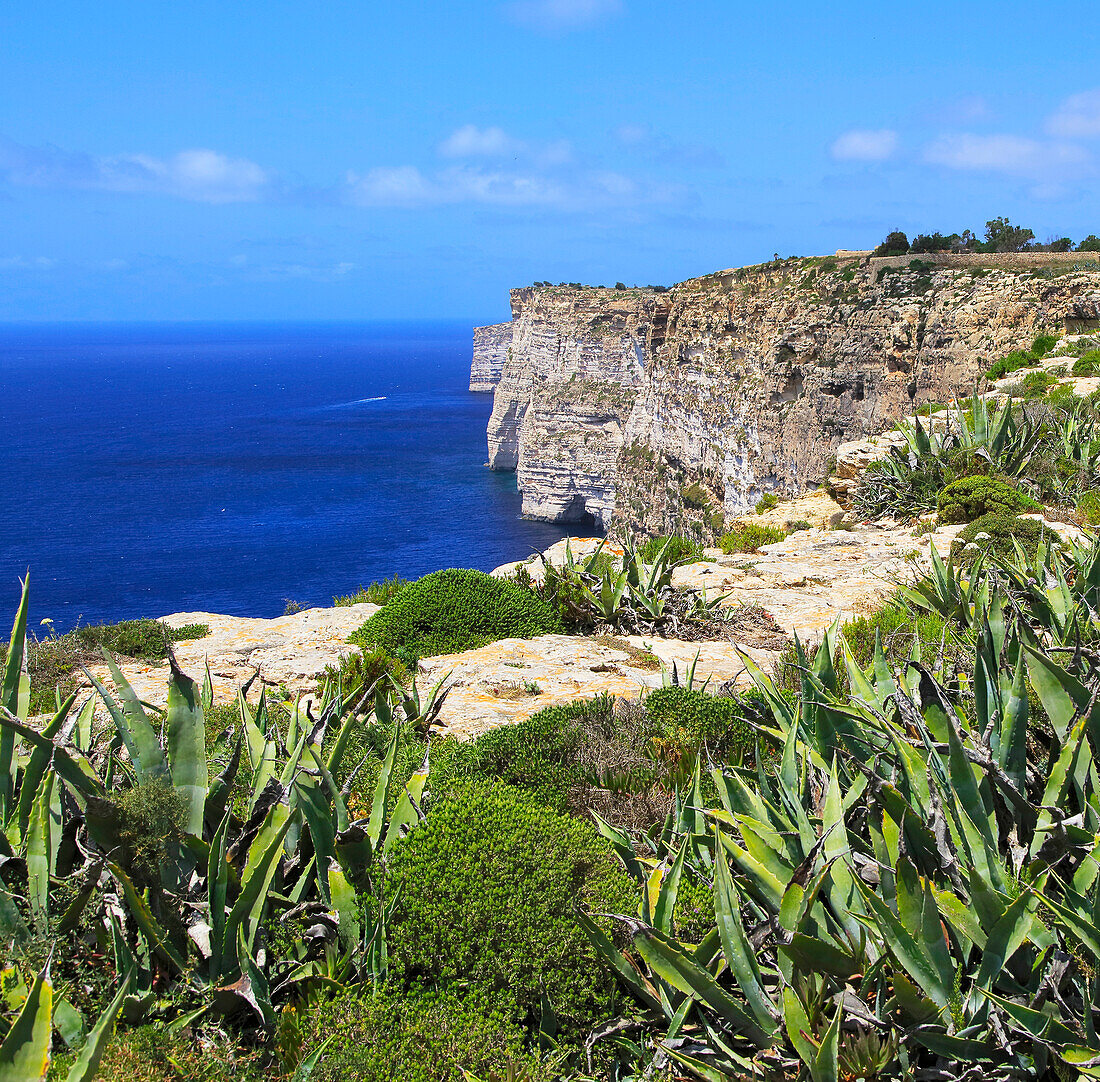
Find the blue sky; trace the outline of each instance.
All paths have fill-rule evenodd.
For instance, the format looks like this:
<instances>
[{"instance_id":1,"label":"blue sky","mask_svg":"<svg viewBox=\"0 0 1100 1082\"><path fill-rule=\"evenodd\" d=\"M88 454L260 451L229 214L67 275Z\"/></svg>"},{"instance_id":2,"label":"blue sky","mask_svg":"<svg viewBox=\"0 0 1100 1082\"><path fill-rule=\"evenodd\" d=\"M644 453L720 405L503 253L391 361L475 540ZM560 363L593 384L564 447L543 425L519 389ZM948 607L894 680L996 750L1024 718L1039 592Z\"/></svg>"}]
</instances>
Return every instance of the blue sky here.
<instances>
[{"instance_id":1,"label":"blue sky","mask_svg":"<svg viewBox=\"0 0 1100 1082\"><path fill-rule=\"evenodd\" d=\"M1100 74L1094 4L1081 2L804 3L740 4L707 0L504 0L500 2L206 2L40 2L0 8L0 320L507 318L507 288L537 279L660 284L769 257L872 245L891 229L956 231L1004 214L1046 236L1100 233Z\"/></svg>"}]
</instances>

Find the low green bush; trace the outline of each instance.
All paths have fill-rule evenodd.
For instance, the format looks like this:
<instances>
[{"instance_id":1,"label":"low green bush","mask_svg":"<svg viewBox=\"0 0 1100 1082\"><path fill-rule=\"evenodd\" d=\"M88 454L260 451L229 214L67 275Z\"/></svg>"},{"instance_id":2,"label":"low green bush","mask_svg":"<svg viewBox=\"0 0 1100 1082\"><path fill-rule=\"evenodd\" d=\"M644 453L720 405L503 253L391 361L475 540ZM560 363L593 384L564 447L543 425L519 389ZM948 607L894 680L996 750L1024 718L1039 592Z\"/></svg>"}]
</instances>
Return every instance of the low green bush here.
<instances>
[{"instance_id":1,"label":"low green bush","mask_svg":"<svg viewBox=\"0 0 1100 1082\"><path fill-rule=\"evenodd\" d=\"M515 1077L536 1082L553 1077L525 1048L526 1034L508 1008L479 997L463 997L457 992L415 987L405 992L386 990L375 997L352 988L306 1012L302 1020L301 1049L306 1052L331 1037L331 1041L311 1078L319 1082L463 1082L465 1070L477 1077Z\"/></svg>"},{"instance_id":2,"label":"low green bush","mask_svg":"<svg viewBox=\"0 0 1100 1082\"><path fill-rule=\"evenodd\" d=\"M808 520L797 520L787 524L788 535L797 532L813 528L812 525Z\"/></svg>"},{"instance_id":3,"label":"low green bush","mask_svg":"<svg viewBox=\"0 0 1100 1082\"><path fill-rule=\"evenodd\" d=\"M656 559L667 541L669 542L666 557L671 562L679 562L683 560L695 560L703 558L703 547L697 540L674 534L670 536L658 536L647 539L637 550L644 561L651 562ZM602 568L594 568L593 573L602 575Z\"/></svg>"},{"instance_id":4,"label":"low green bush","mask_svg":"<svg viewBox=\"0 0 1100 1082\"><path fill-rule=\"evenodd\" d=\"M162 622L150 619L137 619L102 625L89 625L78 627L71 633L84 649L97 651L102 646L114 654L145 660L164 660L168 653L168 645L172 642L203 637L210 633L207 625L191 624L179 629L173 629Z\"/></svg>"},{"instance_id":5,"label":"low green bush","mask_svg":"<svg viewBox=\"0 0 1100 1082\"><path fill-rule=\"evenodd\" d=\"M884 600L883 607L872 614L855 617L843 624L840 630L859 665L865 669L874 658L876 638L881 642L884 655L892 668L904 667L917 639L921 657L927 660L938 657L941 649L947 662L957 657L963 646L955 625L935 614L914 609L893 595ZM797 696L801 691L801 675L797 665L794 645L789 645L778 657L775 664L775 676L778 686ZM835 662L839 671L843 671L843 660L838 653ZM806 650L809 660L816 655L816 646ZM847 676L841 679L847 690Z\"/></svg>"},{"instance_id":6,"label":"low green bush","mask_svg":"<svg viewBox=\"0 0 1100 1082\"><path fill-rule=\"evenodd\" d=\"M1057 335L1046 333L1042 333L1035 338L1031 347L1031 352L1035 357L1042 358L1046 356L1053 350L1057 343L1058 339Z\"/></svg>"},{"instance_id":7,"label":"low green bush","mask_svg":"<svg viewBox=\"0 0 1100 1082\"><path fill-rule=\"evenodd\" d=\"M407 683L409 676L408 670L404 662L380 647L363 646L359 652L352 653L342 659L338 665L327 666L322 675L323 678L339 681L345 697L352 695L369 686L385 674L389 674L400 683Z\"/></svg>"},{"instance_id":8,"label":"low green bush","mask_svg":"<svg viewBox=\"0 0 1100 1082\"><path fill-rule=\"evenodd\" d=\"M188 1036L171 1032L162 1024L149 1024L126 1030L121 1027L109 1042L95 1075L97 1082L254 1082L265 1082L282 1076L276 1065L273 1071L270 1056L264 1049L235 1042L221 1026L194 1027ZM75 1059L72 1052L62 1052L52 1057L48 1079L52 1082L63 1082Z\"/></svg>"},{"instance_id":9,"label":"low green bush","mask_svg":"<svg viewBox=\"0 0 1100 1082\"><path fill-rule=\"evenodd\" d=\"M373 582L367 587L360 586L355 593L347 595L338 595L333 597L333 605L337 607L349 607L354 604L367 603L382 605L389 601L408 585L409 581L395 574L390 578Z\"/></svg>"},{"instance_id":10,"label":"low green bush","mask_svg":"<svg viewBox=\"0 0 1100 1082\"><path fill-rule=\"evenodd\" d=\"M1100 491L1092 489L1081 495L1076 506L1076 510L1084 519L1087 524L1094 526L1100 525Z\"/></svg>"},{"instance_id":11,"label":"low green bush","mask_svg":"<svg viewBox=\"0 0 1100 1082\"><path fill-rule=\"evenodd\" d=\"M778 506L779 500L778 496L773 493L767 493L760 498L755 507L755 513L761 514Z\"/></svg>"},{"instance_id":12,"label":"low green bush","mask_svg":"<svg viewBox=\"0 0 1100 1082\"><path fill-rule=\"evenodd\" d=\"M962 478L947 485L940 494L938 502L939 519L945 523L959 523L968 522L990 513L1010 514L1041 509L1041 505L1029 496L1000 479L982 475Z\"/></svg>"},{"instance_id":13,"label":"low green bush","mask_svg":"<svg viewBox=\"0 0 1100 1082\"><path fill-rule=\"evenodd\" d=\"M990 552L999 556L1011 556L1014 551L1013 539L1017 540L1026 551L1033 552L1045 528L1037 520L1001 512L992 512L974 520L957 536L953 545L953 556L963 566L971 567L980 552Z\"/></svg>"},{"instance_id":14,"label":"low green bush","mask_svg":"<svg viewBox=\"0 0 1100 1082\"><path fill-rule=\"evenodd\" d=\"M613 984L576 922L575 909L579 904L595 913L624 912L633 904L633 885L612 858L609 847L591 825L545 808L530 794L511 786L475 782L456 788L432 806L425 820L390 850L386 892L395 901L389 936L391 977L406 986L454 989L503 1007L515 1018L530 1019L533 1030L552 1021L544 1012L548 1005L561 1037L574 1042L611 1011Z\"/></svg>"},{"instance_id":15,"label":"low green bush","mask_svg":"<svg viewBox=\"0 0 1100 1082\"><path fill-rule=\"evenodd\" d=\"M1050 390L1058 384L1059 380L1057 376L1048 370L1037 370L1026 374L1022 379L1008 386L1005 391L1013 397L1029 401L1045 398Z\"/></svg>"},{"instance_id":16,"label":"low green bush","mask_svg":"<svg viewBox=\"0 0 1100 1082\"><path fill-rule=\"evenodd\" d=\"M411 668L419 658L473 649L503 638L529 638L548 633L563 633L564 625L550 604L516 583L475 570L449 569L432 573L403 588L349 638L363 647L380 647Z\"/></svg>"},{"instance_id":17,"label":"low green bush","mask_svg":"<svg viewBox=\"0 0 1100 1082\"><path fill-rule=\"evenodd\" d=\"M786 536L785 531L776 527L766 526L745 522L737 522L721 538L719 544L724 554L757 552L761 546L783 540Z\"/></svg>"},{"instance_id":18,"label":"low green bush","mask_svg":"<svg viewBox=\"0 0 1100 1082\"><path fill-rule=\"evenodd\" d=\"M1022 369L1034 367L1039 359L1030 352L1022 351L1013 351L1003 358L994 363L985 373L986 378L991 381L999 380L1005 376Z\"/></svg>"},{"instance_id":19,"label":"low green bush","mask_svg":"<svg viewBox=\"0 0 1100 1082\"><path fill-rule=\"evenodd\" d=\"M712 695L704 691L677 686L670 686L654 690L644 702L656 739L674 739L681 749L691 751L704 743L713 759L723 761L738 761L751 754L755 746L755 736L748 719L760 719L762 712L757 695L751 694L734 697Z\"/></svg>"},{"instance_id":20,"label":"low green bush","mask_svg":"<svg viewBox=\"0 0 1100 1082\"><path fill-rule=\"evenodd\" d=\"M710 501L709 493L700 483L692 483L681 488L681 497L685 505L697 509L701 509L707 507Z\"/></svg>"},{"instance_id":21,"label":"low green bush","mask_svg":"<svg viewBox=\"0 0 1100 1082\"><path fill-rule=\"evenodd\" d=\"M1100 374L1100 350L1094 349L1082 355L1072 366L1071 373L1075 376L1092 376Z\"/></svg>"}]
</instances>

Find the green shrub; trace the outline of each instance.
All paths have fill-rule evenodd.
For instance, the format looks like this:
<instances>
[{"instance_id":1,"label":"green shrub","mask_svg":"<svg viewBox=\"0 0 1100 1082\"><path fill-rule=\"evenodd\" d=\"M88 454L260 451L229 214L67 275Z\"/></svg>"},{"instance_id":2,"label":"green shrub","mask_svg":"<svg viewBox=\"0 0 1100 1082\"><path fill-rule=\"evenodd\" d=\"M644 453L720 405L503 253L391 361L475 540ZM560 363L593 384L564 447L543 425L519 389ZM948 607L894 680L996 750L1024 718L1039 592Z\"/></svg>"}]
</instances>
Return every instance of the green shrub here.
<instances>
[{"instance_id":1,"label":"green shrub","mask_svg":"<svg viewBox=\"0 0 1100 1082\"><path fill-rule=\"evenodd\" d=\"M1092 376L1100 374L1100 350L1094 349L1082 355L1072 366L1071 373L1075 376Z\"/></svg>"},{"instance_id":2,"label":"green shrub","mask_svg":"<svg viewBox=\"0 0 1100 1082\"><path fill-rule=\"evenodd\" d=\"M637 550L644 561L651 562L656 559L666 541L670 542L666 553L667 559L671 562L678 562L682 560L695 560L703 558L703 546L696 540L677 535L658 536L647 539ZM598 575L602 573L602 569L594 568L593 573Z\"/></svg>"},{"instance_id":3,"label":"green shrub","mask_svg":"<svg viewBox=\"0 0 1100 1082\"><path fill-rule=\"evenodd\" d=\"M797 532L813 528L812 525L808 520L797 520L787 524L787 529L788 535Z\"/></svg>"},{"instance_id":4,"label":"green shrub","mask_svg":"<svg viewBox=\"0 0 1100 1082\"><path fill-rule=\"evenodd\" d=\"M338 595L333 597L333 605L337 607L349 607L355 604L368 603L383 605L394 597L410 583L396 574L389 578L373 582L367 587L360 586L355 593L347 595Z\"/></svg>"},{"instance_id":5,"label":"green shrub","mask_svg":"<svg viewBox=\"0 0 1100 1082\"><path fill-rule=\"evenodd\" d=\"M302 1020L304 1052L333 1037L312 1077L318 1082L457 1082L462 1082L464 1069L480 1079L492 1073L505 1078L510 1067L520 1069L519 1078L535 1081L552 1077L525 1048L525 1033L507 1008L475 996L461 997L460 993L416 987L404 993L386 989L376 997L352 988L312 1009Z\"/></svg>"},{"instance_id":6,"label":"green shrub","mask_svg":"<svg viewBox=\"0 0 1100 1082\"><path fill-rule=\"evenodd\" d=\"M1020 380L1010 385L1004 390L1014 398L1021 398L1027 401L1032 401L1046 397L1048 392L1059 383L1058 377L1048 370L1038 370L1029 373Z\"/></svg>"},{"instance_id":7,"label":"green shrub","mask_svg":"<svg viewBox=\"0 0 1100 1082\"><path fill-rule=\"evenodd\" d=\"M1087 524L1095 526L1100 525L1100 490L1090 489L1081 495L1077 503L1076 509L1083 518Z\"/></svg>"},{"instance_id":8,"label":"green shrub","mask_svg":"<svg viewBox=\"0 0 1100 1082\"><path fill-rule=\"evenodd\" d=\"M700 483L692 483L681 488L681 498L686 506L698 509L705 508L710 503L710 498L706 489Z\"/></svg>"},{"instance_id":9,"label":"green shrub","mask_svg":"<svg viewBox=\"0 0 1100 1082\"><path fill-rule=\"evenodd\" d=\"M1042 358L1046 356L1053 350L1057 343L1058 337L1054 334L1044 333L1037 336L1032 343L1031 352L1036 358Z\"/></svg>"},{"instance_id":10,"label":"green shrub","mask_svg":"<svg viewBox=\"0 0 1100 1082\"><path fill-rule=\"evenodd\" d=\"M755 507L755 513L761 514L778 506L779 500L778 496L773 493L767 493L760 498Z\"/></svg>"},{"instance_id":11,"label":"green shrub","mask_svg":"<svg viewBox=\"0 0 1100 1082\"><path fill-rule=\"evenodd\" d=\"M1032 555L1045 528L1036 519L1022 518L1017 515L995 512L984 515L973 521L957 536L953 545L953 553L957 561L964 566L972 565L979 552L985 551L1000 556L1011 556L1014 552L1013 537ZM967 550L969 544L975 544L977 548Z\"/></svg>"},{"instance_id":12,"label":"green shrub","mask_svg":"<svg viewBox=\"0 0 1100 1082\"><path fill-rule=\"evenodd\" d=\"M437 794L473 778L492 779L529 791L540 804L561 812L569 810L571 789L582 782L584 772L580 764L585 742L583 724L595 715L610 722L612 700L604 697L545 708L523 721L484 732L474 740L452 746L443 762L433 749L432 785Z\"/></svg>"},{"instance_id":13,"label":"green shrub","mask_svg":"<svg viewBox=\"0 0 1100 1082\"><path fill-rule=\"evenodd\" d=\"M736 697L718 696L680 686L668 686L654 691L645 699L645 707L658 739L675 739L682 751L693 751L704 743L713 758L723 761L740 761L742 757L751 755L755 745L755 735L747 719L760 717L759 701L754 693Z\"/></svg>"},{"instance_id":14,"label":"green shrub","mask_svg":"<svg viewBox=\"0 0 1100 1082\"><path fill-rule=\"evenodd\" d=\"M1033 354L1023 351L1013 351L990 367L985 374L987 379L994 381L1021 369L1033 367L1037 364L1038 360Z\"/></svg>"},{"instance_id":15,"label":"green shrub","mask_svg":"<svg viewBox=\"0 0 1100 1082\"><path fill-rule=\"evenodd\" d=\"M280 1077L280 1072L272 1070L269 1054L262 1049L234 1042L221 1026L197 1027L187 1036L171 1032L163 1025L144 1025L124 1031L120 1029L109 1042L95 1075L97 1082L253 1082L265 1082ZM49 1082L62 1082L76 1057L71 1052L54 1056L50 1066Z\"/></svg>"},{"instance_id":16,"label":"green shrub","mask_svg":"<svg viewBox=\"0 0 1100 1082\"><path fill-rule=\"evenodd\" d=\"M81 626L74 630L73 634L82 647L98 652L99 647L104 647L114 654L145 660L164 660L167 656L169 643L185 638L197 638L209 633L209 628L204 625L189 625L184 635L180 635L162 622L150 619L139 619L122 621L114 624Z\"/></svg>"},{"instance_id":17,"label":"green shrub","mask_svg":"<svg viewBox=\"0 0 1100 1082\"><path fill-rule=\"evenodd\" d=\"M474 783L456 788L432 807L424 821L391 849L388 864L388 893L396 901L390 933L390 974L410 986L459 989L505 1007L515 1017L532 1018L537 1029L542 1003L548 1001L566 1038L575 1040L610 1012L613 983L575 921L575 907L580 904L596 913L625 911L632 905L633 885L615 863L606 844L589 824L542 807L530 794L510 786Z\"/></svg>"},{"instance_id":18,"label":"green shrub","mask_svg":"<svg viewBox=\"0 0 1100 1082\"><path fill-rule=\"evenodd\" d=\"M919 643L920 654L926 663L938 657L941 650L948 665L959 655L964 645L954 624L935 614L912 608L892 594L884 600L882 608L872 614L855 617L843 624L840 630L859 665L866 669L874 658L876 634L881 642L884 655L893 669L904 668L911 655L915 638ZM787 692L797 696L801 693L801 676L793 644L785 648L775 661L775 678L777 685ZM834 662L838 672L844 672L844 661L838 649ZM805 650L810 662L816 656L817 646ZM846 674L840 680L846 692L850 691Z\"/></svg>"},{"instance_id":19,"label":"green shrub","mask_svg":"<svg viewBox=\"0 0 1100 1082\"><path fill-rule=\"evenodd\" d=\"M721 537L719 544L724 554L757 552L761 546L783 540L787 536L784 530L774 527L744 522L736 522L732 528Z\"/></svg>"},{"instance_id":20,"label":"green shrub","mask_svg":"<svg viewBox=\"0 0 1100 1082\"><path fill-rule=\"evenodd\" d=\"M972 476L962 478L947 485L940 494L938 503L939 517L943 523L957 523L968 522L990 513L1010 514L1041 509L1041 505L1021 491L998 479L986 476Z\"/></svg>"},{"instance_id":21,"label":"green shrub","mask_svg":"<svg viewBox=\"0 0 1100 1082\"><path fill-rule=\"evenodd\" d=\"M404 588L350 636L354 643L381 647L411 668L418 658L473 649L506 637L530 638L543 634L564 632L563 624L550 604L514 582L474 570L450 569L431 573Z\"/></svg>"},{"instance_id":22,"label":"green shrub","mask_svg":"<svg viewBox=\"0 0 1100 1082\"><path fill-rule=\"evenodd\" d=\"M408 680L409 674L406 665L398 658L393 656L381 647L364 646L358 651L351 653L342 659L338 665L330 665L322 672L322 677L331 680L339 680L345 697L352 695L372 684L382 676L387 673L399 682L405 684Z\"/></svg>"}]
</instances>

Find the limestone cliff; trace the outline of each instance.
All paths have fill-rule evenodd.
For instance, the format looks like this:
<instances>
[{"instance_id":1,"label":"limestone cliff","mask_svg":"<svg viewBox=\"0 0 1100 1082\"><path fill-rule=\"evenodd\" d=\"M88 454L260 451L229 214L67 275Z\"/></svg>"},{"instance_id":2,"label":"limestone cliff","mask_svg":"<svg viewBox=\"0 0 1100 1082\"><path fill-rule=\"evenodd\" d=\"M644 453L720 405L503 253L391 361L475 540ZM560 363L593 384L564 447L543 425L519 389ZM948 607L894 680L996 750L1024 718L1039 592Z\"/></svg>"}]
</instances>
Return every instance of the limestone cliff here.
<instances>
[{"instance_id":1,"label":"limestone cliff","mask_svg":"<svg viewBox=\"0 0 1100 1082\"><path fill-rule=\"evenodd\" d=\"M688 528L707 536L720 528L723 517L751 507L764 492L799 493L824 479L831 453L840 443L877 432L919 404L968 390L990 361L1029 342L1041 330L1100 326L1100 264L1086 256L1018 255L872 259L794 259L707 275L667 291L547 287L513 290L512 342L497 384L488 434L489 462L494 469L516 469L525 515L570 522L590 513L603 527L646 534Z\"/></svg>"},{"instance_id":2,"label":"limestone cliff","mask_svg":"<svg viewBox=\"0 0 1100 1082\"><path fill-rule=\"evenodd\" d=\"M473 328L473 359L471 367L469 390L473 392L492 392L500 378L502 369L511 345L513 323L506 323Z\"/></svg>"}]
</instances>

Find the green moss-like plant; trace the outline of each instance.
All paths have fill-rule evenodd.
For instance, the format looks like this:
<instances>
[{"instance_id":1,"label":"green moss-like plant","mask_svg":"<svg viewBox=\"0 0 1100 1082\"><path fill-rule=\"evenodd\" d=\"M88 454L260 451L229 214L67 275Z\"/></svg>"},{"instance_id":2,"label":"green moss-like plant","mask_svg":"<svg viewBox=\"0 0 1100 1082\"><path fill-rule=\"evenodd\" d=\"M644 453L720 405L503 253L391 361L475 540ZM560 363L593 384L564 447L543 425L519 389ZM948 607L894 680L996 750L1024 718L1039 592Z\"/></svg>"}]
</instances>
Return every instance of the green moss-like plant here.
<instances>
[{"instance_id":1,"label":"green moss-like plant","mask_svg":"<svg viewBox=\"0 0 1100 1082\"><path fill-rule=\"evenodd\" d=\"M1011 556L1014 552L1013 538L1017 540L1025 550L1033 553L1044 530L1042 524L1036 520L1015 515L996 512L984 515L970 523L956 538L953 547L953 554L956 560L964 566L971 566L981 551L1000 556Z\"/></svg>"},{"instance_id":2,"label":"green moss-like plant","mask_svg":"<svg viewBox=\"0 0 1100 1082\"><path fill-rule=\"evenodd\" d=\"M312 1077L318 1082L394 1082L463 1082L465 1069L475 1078L510 1077L538 1082L554 1076L525 1047L527 1035L506 1006L474 996L417 986L404 992L387 990L374 997L352 988L310 1010L303 1020L303 1049L310 1049L332 1037Z\"/></svg>"},{"instance_id":3,"label":"green moss-like plant","mask_svg":"<svg viewBox=\"0 0 1100 1082\"><path fill-rule=\"evenodd\" d=\"M543 807L530 793L500 784L473 783L453 790L432 808L424 821L390 850L387 891L396 901L389 934L391 977L410 986L457 989L507 1007L513 1017L530 1019L536 1032L545 1002L551 1004L563 1039L575 1041L611 1011L613 982L575 921L578 904L596 913L623 912L632 904L633 886L591 825Z\"/></svg>"},{"instance_id":4,"label":"green moss-like plant","mask_svg":"<svg viewBox=\"0 0 1100 1082\"><path fill-rule=\"evenodd\" d=\"M418 658L473 649L503 638L529 638L548 633L561 633L565 630L554 608L531 591L511 581L473 570L451 569L431 573L402 589L349 638L360 646L379 646L411 668Z\"/></svg>"},{"instance_id":5,"label":"green moss-like plant","mask_svg":"<svg viewBox=\"0 0 1100 1082\"><path fill-rule=\"evenodd\" d=\"M755 513L761 514L778 506L779 500L778 496L773 493L766 493L758 501L755 507Z\"/></svg>"},{"instance_id":6,"label":"green moss-like plant","mask_svg":"<svg viewBox=\"0 0 1100 1082\"><path fill-rule=\"evenodd\" d=\"M984 515L992 513L1007 514L1041 510L1041 505L1029 496L999 479L982 475L962 478L947 485L940 494L938 508L940 520L945 523L959 523L970 522Z\"/></svg>"},{"instance_id":7,"label":"green moss-like plant","mask_svg":"<svg viewBox=\"0 0 1100 1082\"><path fill-rule=\"evenodd\" d=\"M680 686L669 686L654 691L645 700L646 709L658 739L676 739L681 746L681 750L691 752L704 743L713 757L725 761L738 761L755 747L755 735L746 718L760 716L760 711L755 695L736 697L718 696L696 689L690 689Z\"/></svg>"}]
</instances>

